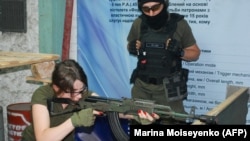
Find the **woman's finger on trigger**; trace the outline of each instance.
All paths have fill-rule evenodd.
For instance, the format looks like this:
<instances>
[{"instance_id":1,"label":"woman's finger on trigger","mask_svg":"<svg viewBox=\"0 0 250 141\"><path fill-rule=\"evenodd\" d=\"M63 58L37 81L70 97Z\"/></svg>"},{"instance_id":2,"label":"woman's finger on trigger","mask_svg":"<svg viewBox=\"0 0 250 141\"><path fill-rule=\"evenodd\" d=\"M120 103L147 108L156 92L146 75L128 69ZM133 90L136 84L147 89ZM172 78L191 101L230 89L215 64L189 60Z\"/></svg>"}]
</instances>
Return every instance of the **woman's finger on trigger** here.
<instances>
[{"instance_id":1,"label":"woman's finger on trigger","mask_svg":"<svg viewBox=\"0 0 250 141\"><path fill-rule=\"evenodd\" d=\"M150 121L154 121L154 119L149 113L145 112L146 118Z\"/></svg>"},{"instance_id":2,"label":"woman's finger on trigger","mask_svg":"<svg viewBox=\"0 0 250 141\"><path fill-rule=\"evenodd\" d=\"M140 118L144 118L145 120L146 116L143 110L138 110L138 114Z\"/></svg>"},{"instance_id":3,"label":"woman's finger on trigger","mask_svg":"<svg viewBox=\"0 0 250 141\"><path fill-rule=\"evenodd\" d=\"M151 114L153 118L158 119L160 118L160 116L154 113Z\"/></svg>"},{"instance_id":4,"label":"woman's finger on trigger","mask_svg":"<svg viewBox=\"0 0 250 141\"><path fill-rule=\"evenodd\" d=\"M93 110L93 114L95 115L99 115L100 116L104 114L102 111L99 111Z\"/></svg>"}]
</instances>

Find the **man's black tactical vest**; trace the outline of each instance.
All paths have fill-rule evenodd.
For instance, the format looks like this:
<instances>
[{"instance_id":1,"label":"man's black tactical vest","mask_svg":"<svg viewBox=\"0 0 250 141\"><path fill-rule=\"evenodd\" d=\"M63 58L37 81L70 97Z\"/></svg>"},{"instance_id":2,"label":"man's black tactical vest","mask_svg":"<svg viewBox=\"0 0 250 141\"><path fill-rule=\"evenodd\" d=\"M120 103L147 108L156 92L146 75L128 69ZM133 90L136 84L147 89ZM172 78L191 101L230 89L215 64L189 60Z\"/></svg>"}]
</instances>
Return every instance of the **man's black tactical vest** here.
<instances>
[{"instance_id":1,"label":"man's black tactical vest","mask_svg":"<svg viewBox=\"0 0 250 141\"><path fill-rule=\"evenodd\" d=\"M177 26L177 22L183 19L184 17L178 14L173 13L168 16L170 16L170 20L166 22L165 26L160 31L156 31L149 28L147 24L143 21L145 21L141 15L142 20L141 27L140 40L142 44L141 48L138 52L138 61L136 70L136 76L134 77L138 77L142 80L149 83L156 84L161 84L164 77L166 77L170 76L174 73L180 71L182 67L182 62L179 56L177 56L170 52L166 49L166 43L167 39L172 38L174 33L176 30ZM135 75L134 73L131 78L132 80L133 75Z\"/></svg>"}]
</instances>

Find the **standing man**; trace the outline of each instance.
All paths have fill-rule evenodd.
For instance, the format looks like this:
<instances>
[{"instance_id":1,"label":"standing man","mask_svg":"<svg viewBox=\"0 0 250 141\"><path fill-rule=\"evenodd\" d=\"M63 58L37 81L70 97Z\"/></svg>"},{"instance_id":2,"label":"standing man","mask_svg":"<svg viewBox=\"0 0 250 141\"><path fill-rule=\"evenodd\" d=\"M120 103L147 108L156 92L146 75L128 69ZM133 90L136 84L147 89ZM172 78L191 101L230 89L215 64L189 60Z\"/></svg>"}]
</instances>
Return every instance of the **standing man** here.
<instances>
[{"instance_id":1,"label":"standing man","mask_svg":"<svg viewBox=\"0 0 250 141\"><path fill-rule=\"evenodd\" d=\"M200 54L200 50L197 44L191 29L184 17L184 16L174 13L170 13L167 11L169 3L169 0L138 0L138 7L142 14L134 21L127 38L128 44L128 50L131 55L137 56L138 59L137 66L134 70L131 76L130 82L133 83L132 91L132 98L137 98L153 100L158 104L170 106L173 111L180 113L186 113L183 105L183 101L187 96L187 90L188 70L183 68L182 67L182 60L187 61L194 61L198 60ZM185 121L185 119L175 120L177 119L168 118L170 119L162 122L164 124L176 124L181 123L178 121Z\"/></svg>"}]
</instances>

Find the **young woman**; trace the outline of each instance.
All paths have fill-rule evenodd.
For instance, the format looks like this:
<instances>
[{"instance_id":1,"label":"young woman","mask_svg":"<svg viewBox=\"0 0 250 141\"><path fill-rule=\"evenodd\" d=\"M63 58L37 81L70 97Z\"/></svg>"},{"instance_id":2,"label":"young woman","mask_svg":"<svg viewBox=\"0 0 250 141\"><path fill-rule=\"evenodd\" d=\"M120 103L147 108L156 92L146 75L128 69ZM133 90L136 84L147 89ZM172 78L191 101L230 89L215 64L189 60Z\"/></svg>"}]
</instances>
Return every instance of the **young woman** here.
<instances>
[{"instance_id":1,"label":"young woman","mask_svg":"<svg viewBox=\"0 0 250 141\"><path fill-rule=\"evenodd\" d=\"M42 86L37 89L34 93L31 100L32 108L32 115L33 123L24 130L22 136L22 141L74 141L75 127L91 127L95 122L96 115L100 115L104 114L100 111L97 111L91 108L83 109L80 111L72 113L64 114L56 116L51 116L49 109L51 108L48 100L54 97L59 98L67 98L76 103L90 95L94 94L93 92L88 90L87 76L82 68L76 61L72 60L67 60L57 63L52 75L52 84ZM69 111L75 109L74 104L60 103L53 103L53 112L59 113L60 112ZM138 114L140 118L135 118L136 119L140 119L148 121L148 123L154 122L154 118L149 114L142 111ZM127 116L121 115L121 117L126 118L134 118L133 116Z\"/></svg>"}]
</instances>

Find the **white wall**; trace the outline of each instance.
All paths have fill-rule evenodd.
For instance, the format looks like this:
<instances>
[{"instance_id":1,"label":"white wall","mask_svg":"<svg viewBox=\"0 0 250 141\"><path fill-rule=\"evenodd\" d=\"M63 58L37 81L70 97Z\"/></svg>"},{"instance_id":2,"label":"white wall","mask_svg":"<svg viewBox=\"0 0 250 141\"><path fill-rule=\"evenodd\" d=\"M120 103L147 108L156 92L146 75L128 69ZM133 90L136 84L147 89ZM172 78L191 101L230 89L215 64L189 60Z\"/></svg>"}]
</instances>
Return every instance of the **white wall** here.
<instances>
[{"instance_id":1,"label":"white wall","mask_svg":"<svg viewBox=\"0 0 250 141\"><path fill-rule=\"evenodd\" d=\"M26 76L30 76L31 74L30 70L28 65L23 67L19 67L7 69L0 69L0 91L1 89L0 98L0 104L3 108L4 123L5 131L5 141L7 141L7 118L6 107L10 104L18 103L23 102L29 102L32 94L35 89L39 86L38 84L28 83L26 81ZM39 52L39 34L38 28L39 30L38 23L38 0L27 0L27 33L0 33L0 51L4 51L27 52L35 52L35 53Z\"/></svg>"}]
</instances>

